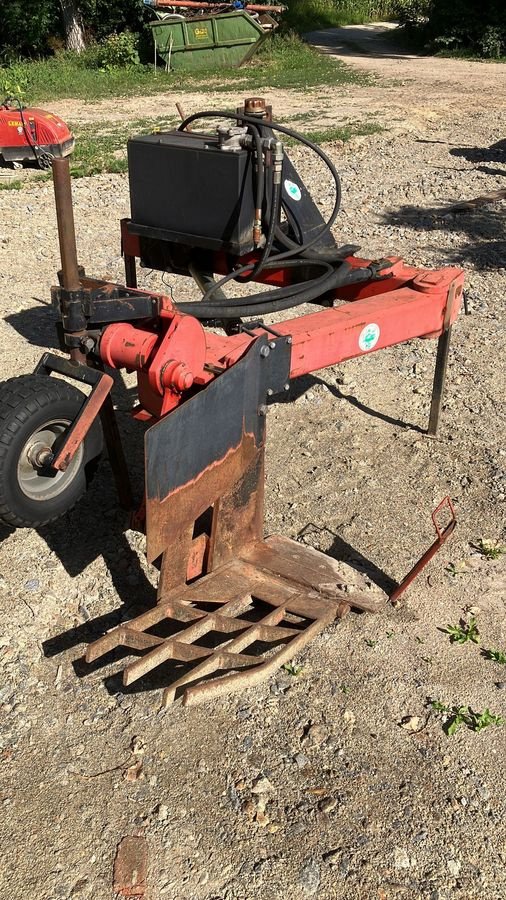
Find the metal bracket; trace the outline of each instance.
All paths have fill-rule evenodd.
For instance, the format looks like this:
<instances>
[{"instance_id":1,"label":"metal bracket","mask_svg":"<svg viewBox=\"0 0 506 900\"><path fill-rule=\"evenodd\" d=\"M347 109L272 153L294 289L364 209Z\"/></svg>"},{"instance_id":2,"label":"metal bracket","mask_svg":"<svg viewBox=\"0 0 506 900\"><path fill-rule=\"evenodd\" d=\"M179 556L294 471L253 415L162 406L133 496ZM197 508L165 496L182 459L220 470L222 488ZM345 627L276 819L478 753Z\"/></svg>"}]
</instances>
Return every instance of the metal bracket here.
<instances>
[{"instance_id":1,"label":"metal bracket","mask_svg":"<svg viewBox=\"0 0 506 900\"><path fill-rule=\"evenodd\" d=\"M38 375L43 374L49 376L55 372L69 378L91 386L92 390L65 436L65 440L51 463L51 467L60 471L65 471L79 448L100 411L104 402L111 391L114 382L110 375L82 364L55 355L51 353L44 353L33 373Z\"/></svg>"},{"instance_id":2,"label":"metal bracket","mask_svg":"<svg viewBox=\"0 0 506 900\"><path fill-rule=\"evenodd\" d=\"M430 412L427 433L432 436L436 435L438 430L442 400L446 379L446 375L452 328L450 324L457 292L458 283L455 279L450 285L443 320L443 330L438 341Z\"/></svg>"}]
</instances>

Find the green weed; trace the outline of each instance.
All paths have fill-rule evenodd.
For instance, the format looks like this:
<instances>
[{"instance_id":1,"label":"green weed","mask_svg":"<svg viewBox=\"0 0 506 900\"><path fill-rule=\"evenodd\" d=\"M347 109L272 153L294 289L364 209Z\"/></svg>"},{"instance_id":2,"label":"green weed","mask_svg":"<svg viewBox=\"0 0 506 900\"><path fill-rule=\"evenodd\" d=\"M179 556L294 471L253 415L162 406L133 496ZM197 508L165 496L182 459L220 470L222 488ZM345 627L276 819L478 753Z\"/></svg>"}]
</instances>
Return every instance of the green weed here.
<instances>
[{"instance_id":1,"label":"green weed","mask_svg":"<svg viewBox=\"0 0 506 900\"><path fill-rule=\"evenodd\" d=\"M449 563L446 567L446 573L453 578L466 574L468 570L464 562L456 564L454 563Z\"/></svg>"},{"instance_id":2,"label":"green weed","mask_svg":"<svg viewBox=\"0 0 506 900\"><path fill-rule=\"evenodd\" d=\"M482 655L487 659L506 666L506 651L489 649L482 649Z\"/></svg>"},{"instance_id":3,"label":"green weed","mask_svg":"<svg viewBox=\"0 0 506 900\"><path fill-rule=\"evenodd\" d=\"M494 560L499 559L502 555L506 553L506 546L501 544L497 541L488 540L481 538L476 547L482 556L490 560Z\"/></svg>"},{"instance_id":4,"label":"green weed","mask_svg":"<svg viewBox=\"0 0 506 900\"><path fill-rule=\"evenodd\" d=\"M380 125L373 123L352 123L342 126L335 126L324 129L308 132L301 130L302 134L311 141L319 145L337 141L346 142L357 136L366 136L381 132L384 129ZM290 147L296 143L295 139L288 138L283 142Z\"/></svg>"},{"instance_id":5,"label":"green weed","mask_svg":"<svg viewBox=\"0 0 506 900\"><path fill-rule=\"evenodd\" d=\"M292 676L296 677L301 674L303 670L303 666L294 664L289 662L282 665L282 669Z\"/></svg>"},{"instance_id":6,"label":"green weed","mask_svg":"<svg viewBox=\"0 0 506 900\"><path fill-rule=\"evenodd\" d=\"M450 643L456 643L463 644L468 642L472 642L478 644L480 640L478 627L475 619L473 616L468 623L461 619L458 625L448 625L442 630L450 636Z\"/></svg>"},{"instance_id":7,"label":"green weed","mask_svg":"<svg viewBox=\"0 0 506 900\"><path fill-rule=\"evenodd\" d=\"M459 727L464 726L474 732L478 733L487 727L494 725L501 726L505 724L504 719L500 716L494 714L487 708L481 713L476 712L467 706L448 706L438 701L431 701L430 705L434 711L442 713L446 718L442 728L448 736L454 735L457 731Z\"/></svg>"}]
</instances>

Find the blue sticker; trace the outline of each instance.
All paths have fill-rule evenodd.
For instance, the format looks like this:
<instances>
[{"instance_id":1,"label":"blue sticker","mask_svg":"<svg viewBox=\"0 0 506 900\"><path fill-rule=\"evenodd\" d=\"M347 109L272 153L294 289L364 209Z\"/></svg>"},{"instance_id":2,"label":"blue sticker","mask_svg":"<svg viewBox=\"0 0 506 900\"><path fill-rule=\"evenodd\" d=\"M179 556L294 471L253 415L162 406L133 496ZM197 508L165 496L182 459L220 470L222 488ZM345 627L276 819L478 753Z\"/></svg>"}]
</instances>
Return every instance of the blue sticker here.
<instances>
[{"instance_id":1,"label":"blue sticker","mask_svg":"<svg viewBox=\"0 0 506 900\"><path fill-rule=\"evenodd\" d=\"M290 198L296 201L300 201L302 196L300 188L297 184L287 179L285 179L284 186L286 191Z\"/></svg>"}]
</instances>

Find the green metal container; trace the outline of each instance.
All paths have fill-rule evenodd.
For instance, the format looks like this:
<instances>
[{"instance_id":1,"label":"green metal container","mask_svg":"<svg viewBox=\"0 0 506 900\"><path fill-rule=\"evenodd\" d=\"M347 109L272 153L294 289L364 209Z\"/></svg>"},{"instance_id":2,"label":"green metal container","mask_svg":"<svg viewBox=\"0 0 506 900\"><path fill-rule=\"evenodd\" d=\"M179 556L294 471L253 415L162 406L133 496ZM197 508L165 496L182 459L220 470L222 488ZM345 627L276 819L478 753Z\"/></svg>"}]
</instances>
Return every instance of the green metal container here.
<instances>
[{"instance_id":1,"label":"green metal container","mask_svg":"<svg viewBox=\"0 0 506 900\"><path fill-rule=\"evenodd\" d=\"M258 18L254 18L243 10L203 16L186 19L181 16L172 15L160 17L158 21L150 23L157 53L163 59L170 70L182 70L191 71L239 66L253 55L268 35L276 26L276 22L266 14L261 15L262 23Z\"/></svg>"}]
</instances>

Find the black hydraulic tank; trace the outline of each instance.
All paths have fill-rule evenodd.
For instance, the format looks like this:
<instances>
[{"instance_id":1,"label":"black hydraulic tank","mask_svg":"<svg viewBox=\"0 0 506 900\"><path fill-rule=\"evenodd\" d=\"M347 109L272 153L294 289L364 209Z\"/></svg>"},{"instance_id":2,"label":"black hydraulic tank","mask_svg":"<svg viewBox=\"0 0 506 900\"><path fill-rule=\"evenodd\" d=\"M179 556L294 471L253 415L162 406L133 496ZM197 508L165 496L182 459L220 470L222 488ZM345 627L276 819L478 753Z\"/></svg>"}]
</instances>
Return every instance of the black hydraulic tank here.
<instances>
[{"instance_id":1,"label":"black hydraulic tank","mask_svg":"<svg viewBox=\"0 0 506 900\"><path fill-rule=\"evenodd\" d=\"M221 149L217 136L172 131L136 137L129 140L127 145L131 211L130 231L146 236L211 250L223 250L238 256L253 250L253 229L255 204L253 168L250 151L243 149L233 151Z\"/></svg>"}]
</instances>

